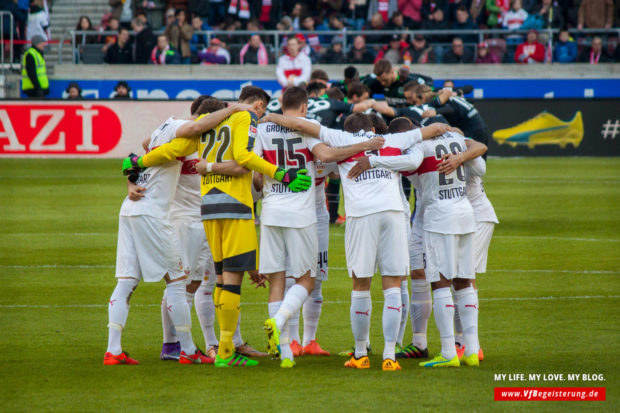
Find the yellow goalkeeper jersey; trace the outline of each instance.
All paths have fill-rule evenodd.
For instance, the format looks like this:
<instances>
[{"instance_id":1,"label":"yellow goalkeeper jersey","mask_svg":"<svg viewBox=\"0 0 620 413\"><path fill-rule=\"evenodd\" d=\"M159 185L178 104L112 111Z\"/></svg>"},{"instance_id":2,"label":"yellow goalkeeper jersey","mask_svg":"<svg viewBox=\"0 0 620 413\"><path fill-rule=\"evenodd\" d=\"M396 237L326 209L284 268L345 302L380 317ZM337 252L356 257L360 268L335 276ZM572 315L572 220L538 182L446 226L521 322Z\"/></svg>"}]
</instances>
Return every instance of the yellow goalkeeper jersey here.
<instances>
[{"instance_id":1,"label":"yellow goalkeeper jersey","mask_svg":"<svg viewBox=\"0 0 620 413\"><path fill-rule=\"evenodd\" d=\"M253 113L245 111L235 113L223 121L214 129L206 131L200 137L186 138L177 138L151 151L142 158L142 163L147 167L171 161L198 151L199 156L209 162L222 162L234 160L241 165L271 177L275 175L277 167L261 158L252 152L257 129L257 116ZM252 174L248 173L240 176L231 176L212 172L201 178L201 193L202 197L201 212L202 220L223 219L253 219L253 202L251 190L252 180Z\"/></svg>"}]
</instances>

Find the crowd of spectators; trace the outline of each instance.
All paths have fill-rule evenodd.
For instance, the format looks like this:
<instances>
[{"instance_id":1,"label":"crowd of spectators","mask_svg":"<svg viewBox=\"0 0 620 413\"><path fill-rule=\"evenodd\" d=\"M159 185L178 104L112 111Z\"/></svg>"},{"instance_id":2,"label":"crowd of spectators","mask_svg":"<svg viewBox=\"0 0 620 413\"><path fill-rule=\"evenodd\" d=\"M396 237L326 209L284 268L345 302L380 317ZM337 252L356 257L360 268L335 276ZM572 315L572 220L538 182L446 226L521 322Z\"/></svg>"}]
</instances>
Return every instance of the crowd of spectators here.
<instances>
[{"instance_id":1,"label":"crowd of spectators","mask_svg":"<svg viewBox=\"0 0 620 413\"><path fill-rule=\"evenodd\" d=\"M312 63L371 63L384 58L395 64L424 63L534 63L550 61L564 63L579 61L598 63L619 60L618 36L607 33L601 36L571 34L566 29L607 29L617 27L620 20L620 0L320 0L306 1L284 0L110 0L111 11L95 26L87 16L81 16L75 30L100 30L116 34L76 36L75 62L83 60L85 47L90 44L100 44L104 62L110 63L191 64L274 64L278 56L287 52L288 39L294 37L299 40L301 53L307 55ZM46 0L0 0L1 8L9 10L17 17L17 30L28 35L43 33L49 39L49 16ZM329 36L312 33L317 30L343 31L343 29L371 31L363 36ZM505 29L505 34L488 35L481 43L478 34L467 31L479 29ZM166 7L162 19L155 21L150 12L157 5ZM276 45L273 36L261 35L261 30L283 30ZM562 29L561 33L549 41L546 28ZM223 29L227 33L207 37L204 32ZM406 31L398 34L371 33L375 30ZM419 34L415 30L431 30L441 32L427 35ZM251 34L234 34L239 30L251 31ZM23 9L24 1L30 7L26 13Z\"/></svg>"}]
</instances>

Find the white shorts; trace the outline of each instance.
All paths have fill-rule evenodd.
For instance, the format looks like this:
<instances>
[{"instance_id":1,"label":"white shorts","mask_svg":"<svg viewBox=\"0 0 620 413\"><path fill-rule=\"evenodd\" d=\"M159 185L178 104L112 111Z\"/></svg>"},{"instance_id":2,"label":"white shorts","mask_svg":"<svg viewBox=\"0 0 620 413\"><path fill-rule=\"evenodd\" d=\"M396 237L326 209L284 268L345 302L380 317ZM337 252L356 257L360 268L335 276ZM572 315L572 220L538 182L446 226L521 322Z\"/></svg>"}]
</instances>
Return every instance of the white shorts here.
<instances>
[{"instance_id":1,"label":"white shorts","mask_svg":"<svg viewBox=\"0 0 620 413\"><path fill-rule=\"evenodd\" d=\"M182 258L177 237L169 220L142 215L140 216L120 216L117 248L116 271L116 277L127 277L139 279L143 278L147 282L159 282L167 273L172 280L185 275Z\"/></svg>"},{"instance_id":2,"label":"white shorts","mask_svg":"<svg viewBox=\"0 0 620 413\"><path fill-rule=\"evenodd\" d=\"M414 219L412 227L410 232L408 245L409 249L410 264L410 268L413 270L424 269L425 267L424 236L424 232L421 226L422 222L418 222Z\"/></svg>"},{"instance_id":3,"label":"white shorts","mask_svg":"<svg viewBox=\"0 0 620 413\"><path fill-rule=\"evenodd\" d=\"M475 273L486 273L486 268L488 255L488 251L495 225L493 222L476 222L476 231L474 237L474 246L475 268Z\"/></svg>"},{"instance_id":4,"label":"white shorts","mask_svg":"<svg viewBox=\"0 0 620 413\"><path fill-rule=\"evenodd\" d=\"M262 274L269 274L283 271L287 271L287 276L298 278L302 276L310 269L310 277L316 277L316 260L318 252L318 246L316 224L312 224L303 228L294 228L265 225L261 223L260 241L259 272ZM290 256L290 262L287 260Z\"/></svg>"},{"instance_id":5,"label":"white shorts","mask_svg":"<svg viewBox=\"0 0 620 413\"><path fill-rule=\"evenodd\" d=\"M189 277L191 281L201 281L204 279L208 279L210 275L215 273L213 258L207 241L203 224L201 218L184 217L180 217L171 220L174 229L181 246L183 260L185 264L186 271L189 271Z\"/></svg>"},{"instance_id":6,"label":"white shorts","mask_svg":"<svg viewBox=\"0 0 620 413\"><path fill-rule=\"evenodd\" d=\"M409 257L407 245L407 230L404 224L404 212L394 211L383 211L361 217L347 217L345 232L345 248L348 271L351 278L354 272L357 278L367 278L373 276L378 265L382 276L409 276Z\"/></svg>"},{"instance_id":7,"label":"white shorts","mask_svg":"<svg viewBox=\"0 0 620 413\"><path fill-rule=\"evenodd\" d=\"M426 257L426 266L425 271L426 279L429 283L440 281L440 273L448 280L455 278L475 279L474 262L474 233L458 235L450 234L442 234L428 231L424 231L424 242Z\"/></svg>"}]
</instances>

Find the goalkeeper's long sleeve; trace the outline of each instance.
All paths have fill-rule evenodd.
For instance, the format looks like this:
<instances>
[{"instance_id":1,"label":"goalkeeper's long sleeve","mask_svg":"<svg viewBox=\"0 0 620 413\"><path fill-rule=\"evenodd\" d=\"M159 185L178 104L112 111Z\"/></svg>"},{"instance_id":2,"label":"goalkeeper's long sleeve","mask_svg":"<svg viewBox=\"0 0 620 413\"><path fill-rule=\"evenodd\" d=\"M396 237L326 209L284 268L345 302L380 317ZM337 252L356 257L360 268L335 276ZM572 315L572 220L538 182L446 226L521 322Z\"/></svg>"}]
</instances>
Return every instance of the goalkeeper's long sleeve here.
<instances>
[{"instance_id":1,"label":"goalkeeper's long sleeve","mask_svg":"<svg viewBox=\"0 0 620 413\"><path fill-rule=\"evenodd\" d=\"M253 113L243 112L239 120L238 127L234 128L233 145L233 157L236 162L242 166L273 178L274 178L278 167L264 160L253 152L254 142L257 129L257 116Z\"/></svg>"},{"instance_id":2,"label":"goalkeeper's long sleeve","mask_svg":"<svg viewBox=\"0 0 620 413\"><path fill-rule=\"evenodd\" d=\"M179 157L187 156L197 151L198 149L199 140L197 136L196 138L176 138L171 141L152 150L141 158L141 164L145 167L151 167L175 160Z\"/></svg>"}]
</instances>

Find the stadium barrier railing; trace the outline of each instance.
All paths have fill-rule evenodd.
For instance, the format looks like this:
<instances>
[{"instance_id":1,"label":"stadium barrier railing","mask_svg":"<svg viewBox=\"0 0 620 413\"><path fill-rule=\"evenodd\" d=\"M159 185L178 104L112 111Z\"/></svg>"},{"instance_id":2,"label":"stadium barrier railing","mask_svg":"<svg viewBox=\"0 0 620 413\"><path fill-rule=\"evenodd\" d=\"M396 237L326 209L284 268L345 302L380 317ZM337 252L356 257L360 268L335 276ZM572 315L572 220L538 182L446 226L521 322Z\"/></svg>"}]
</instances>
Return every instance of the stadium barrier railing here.
<instances>
[{"instance_id":1,"label":"stadium barrier railing","mask_svg":"<svg viewBox=\"0 0 620 413\"><path fill-rule=\"evenodd\" d=\"M520 36L524 38L530 30L482 29L458 30L407 30L403 31L383 30L344 30L288 31L264 30L259 33L263 39L267 38L271 41L263 42L273 51L276 62L280 55L283 38L298 33L328 37L341 36L343 41L343 48L344 54L348 51L354 37L358 35L369 36L390 36L394 34L406 35L410 38L416 34L446 38L455 37L467 38L476 37L478 41L472 42L463 42L468 46L473 48L474 57L477 53L477 44L483 41L495 38L506 38L512 36ZM86 36L111 36L116 35L117 31L87 31L67 30L58 44L58 63L63 64L62 52L66 41L70 38L72 55L75 56L77 45L76 37L81 35L82 45L86 43ZM207 37L208 46L213 38L223 39L244 37L243 42L234 42L235 45L242 45L249 41L250 35L258 34L254 31L242 30L233 31L219 30L212 30L208 31L195 31L194 34L203 35ZM569 32L579 39L588 36L598 35L611 40L615 46L620 36L620 28L612 29L570 29ZM561 30L549 28L539 30L540 34L546 36L545 42L550 50L553 50L555 40L554 36ZM451 43L435 43L426 41L431 46L449 45ZM367 43L369 47L386 45L386 43ZM154 34L161 34L164 30L155 30ZM327 46L330 42L324 42L321 46ZM135 33L130 31L131 36Z\"/></svg>"}]
</instances>

